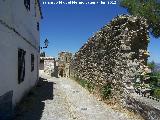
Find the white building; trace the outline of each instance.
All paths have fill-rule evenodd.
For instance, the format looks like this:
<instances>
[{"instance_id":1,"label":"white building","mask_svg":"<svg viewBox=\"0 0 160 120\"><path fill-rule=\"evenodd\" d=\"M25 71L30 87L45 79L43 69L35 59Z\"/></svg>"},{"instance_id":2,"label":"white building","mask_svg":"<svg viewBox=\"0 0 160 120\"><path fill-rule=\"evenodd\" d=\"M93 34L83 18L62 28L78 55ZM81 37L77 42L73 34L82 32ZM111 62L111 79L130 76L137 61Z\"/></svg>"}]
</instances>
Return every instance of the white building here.
<instances>
[{"instance_id":1,"label":"white building","mask_svg":"<svg viewBox=\"0 0 160 120\"><path fill-rule=\"evenodd\" d=\"M39 64L40 68L39 66L39 72L42 73L44 72L49 75L52 76L55 74L55 67L56 67L55 63L56 65L55 58L51 57L40 57L40 66Z\"/></svg>"},{"instance_id":2,"label":"white building","mask_svg":"<svg viewBox=\"0 0 160 120\"><path fill-rule=\"evenodd\" d=\"M12 107L16 105L21 99L26 92L35 85L38 79L38 73L39 67L38 69L39 61L39 38L40 40L39 31L39 23L42 17L41 11L40 4L38 0L0 0L0 119L2 120L3 118L2 114L4 114L9 111L9 107L12 106ZM4 106L4 105L8 105L9 106Z\"/></svg>"}]
</instances>

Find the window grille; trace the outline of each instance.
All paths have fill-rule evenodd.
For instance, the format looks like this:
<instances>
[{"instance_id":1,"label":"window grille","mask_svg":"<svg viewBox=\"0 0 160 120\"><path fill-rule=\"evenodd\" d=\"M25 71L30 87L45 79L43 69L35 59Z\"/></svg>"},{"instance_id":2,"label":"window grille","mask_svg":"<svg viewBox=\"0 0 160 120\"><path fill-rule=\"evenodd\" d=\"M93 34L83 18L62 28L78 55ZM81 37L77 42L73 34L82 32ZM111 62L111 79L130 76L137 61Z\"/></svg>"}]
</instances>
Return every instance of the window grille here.
<instances>
[{"instance_id":1,"label":"window grille","mask_svg":"<svg viewBox=\"0 0 160 120\"><path fill-rule=\"evenodd\" d=\"M30 10L30 0L24 0L24 4L27 10Z\"/></svg>"},{"instance_id":2,"label":"window grille","mask_svg":"<svg viewBox=\"0 0 160 120\"><path fill-rule=\"evenodd\" d=\"M25 73L25 57L26 51L25 51L22 49L18 49L18 82L19 84L24 81Z\"/></svg>"},{"instance_id":3,"label":"window grille","mask_svg":"<svg viewBox=\"0 0 160 120\"><path fill-rule=\"evenodd\" d=\"M34 71L34 56L35 55L31 54L31 72Z\"/></svg>"},{"instance_id":4,"label":"window grille","mask_svg":"<svg viewBox=\"0 0 160 120\"><path fill-rule=\"evenodd\" d=\"M39 32L39 22L37 22L37 29Z\"/></svg>"}]
</instances>

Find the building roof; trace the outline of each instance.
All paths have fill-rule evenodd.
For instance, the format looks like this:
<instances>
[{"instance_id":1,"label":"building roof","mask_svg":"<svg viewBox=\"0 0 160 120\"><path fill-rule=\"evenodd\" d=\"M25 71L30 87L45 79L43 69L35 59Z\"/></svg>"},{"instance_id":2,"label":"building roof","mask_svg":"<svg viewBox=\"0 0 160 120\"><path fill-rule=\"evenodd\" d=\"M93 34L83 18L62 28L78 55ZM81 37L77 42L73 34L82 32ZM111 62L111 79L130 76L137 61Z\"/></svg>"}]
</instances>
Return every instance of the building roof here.
<instances>
[{"instance_id":1,"label":"building roof","mask_svg":"<svg viewBox=\"0 0 160 120\"><path fill-rule=\"evenodd\" d=\"M55 58L51 57L40 57L40 60L55 60Z\"/></svg>"},{"instance_id":2,"label":"building roof","mask_svg":"<svg viewBox=\"0 0 160 120\"><path fill-rule=\"evenodd\" d=\"M42 11L40 3L40 0L37 0L37 2L38 4L41 17L42 20L43 18Z\"/></svg>"}]
</instances>

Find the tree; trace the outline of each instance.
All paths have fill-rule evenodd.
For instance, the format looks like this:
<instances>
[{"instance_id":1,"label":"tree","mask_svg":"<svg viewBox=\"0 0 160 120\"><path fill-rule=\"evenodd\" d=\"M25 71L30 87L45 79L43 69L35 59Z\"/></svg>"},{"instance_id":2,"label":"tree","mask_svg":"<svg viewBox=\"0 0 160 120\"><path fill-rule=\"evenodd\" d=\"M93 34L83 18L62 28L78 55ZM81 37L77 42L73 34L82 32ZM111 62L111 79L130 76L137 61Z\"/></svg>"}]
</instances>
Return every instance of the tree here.
<instances>
[{"instance_id":1,"label":"tree","mask_svg":"<svg viewBox=\"0 0 160 120\"><path fill-rule=\"evenodd\" d=\"M41 52L40 55L40 57L45 57L45 52Z\"/></svg>"},{"instance_id":2,"label":"tree","mask_svg":"<svg viewBox=\"0 0 160 120\"><path fill-rule=\"evenodd\" d=\"M45 39L44 44L46 45L43 47L39 47L41 48L40 57L45 57L46 55L44 51L42 51L42 49L47 48L49 43L48 39Z\"/></svg>"},{"instance_id":3,"label":"tree","mask_svg":"<svg viewBox=\"0 0 160 120\"><path fill-rule=\"evenodd\" d=\"M127 8L128 12L133 15L137 16L141 16L147 19L147 22L149 26L148 28L152 35L156 38L160 37L160 1L158 0L121 0L120 3L121 6L125 8Z\"/></svg>"}]
</instances>

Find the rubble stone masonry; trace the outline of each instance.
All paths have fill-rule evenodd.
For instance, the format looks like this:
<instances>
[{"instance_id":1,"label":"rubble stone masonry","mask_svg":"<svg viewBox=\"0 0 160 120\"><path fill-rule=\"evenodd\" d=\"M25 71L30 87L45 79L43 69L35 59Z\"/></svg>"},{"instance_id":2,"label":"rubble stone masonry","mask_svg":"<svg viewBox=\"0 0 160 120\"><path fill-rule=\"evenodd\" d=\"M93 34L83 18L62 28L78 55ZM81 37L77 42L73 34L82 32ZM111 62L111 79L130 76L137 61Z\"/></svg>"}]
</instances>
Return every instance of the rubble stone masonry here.
<instances>
[{"instance_id":1,"label":"rubble stone masonry","mask_svg":"<svg viewBox=\"0 0 160 120\"><path fill-rule=\"evenodd\" d=\"M147 59L149 55L147 48L149 40L149 34L147 30L148 26L146 20L141 17L132 16L128 15L122 15L113 19L109 24L104 26L101 30L94 34L80 49L74 56L70 66L71 70L71 77L80 80L86 80L91 82L97 85L103 85L108 83L112 83L111 84L113 88L112 93L122 105L126 104L126 99L129 93L134 93L133 83L136 79L136 75L142 74L146 69Z\"/></svg>"},{"instance_id":2,"label":"rubble stone masonry","mask_svg":"<svg viewBox=\"0 0 160 120\"><path fill-rule=\"evenodd\" d=\"M71 67L71 76L76 78L88 80L96 84L105 84L109 82L110 82L115 85L114 88L119 88L118 91L122 88L128 88L133 85L132 84L135 78L135 76L139 71L139 73L143 72L143 70L146 64L148 56L144 54L147 52L148 39L147 24L145 19L138 17L131 16L127 15L122 15L124 16L119 16L112 20L109 24L105 26L92 37L89 39L87 43L83 45L80 49L75 55L72 62Z\"/></svg>"}]
</instances>

